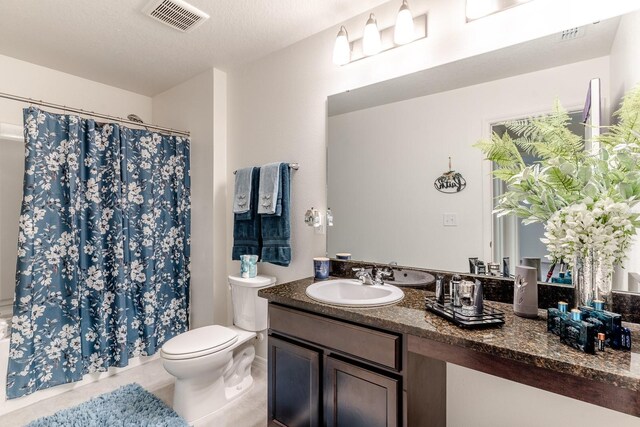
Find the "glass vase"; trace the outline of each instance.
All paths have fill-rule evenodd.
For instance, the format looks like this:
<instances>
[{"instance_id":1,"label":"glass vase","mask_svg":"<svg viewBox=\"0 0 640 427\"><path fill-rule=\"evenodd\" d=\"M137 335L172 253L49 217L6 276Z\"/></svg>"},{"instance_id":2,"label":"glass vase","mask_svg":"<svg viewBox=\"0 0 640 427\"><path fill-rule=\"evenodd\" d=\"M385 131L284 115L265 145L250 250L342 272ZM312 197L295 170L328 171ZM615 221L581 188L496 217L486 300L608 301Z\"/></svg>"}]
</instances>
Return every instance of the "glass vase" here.
<instances>
[{"instance_id":1,"label":"glass vase","mask_svg":"<svg viewBox=\"0 0 640 427\"><path fill-rule=\"evenodd\" d=\"M573 260L572 283L574 287L574 302L576 307L583 306L591 306L595 296L594 283L595 282L593 249L582 252L576 252L574 255Z\"/></svg>"},{"instance_id":2,"label":"glass vase","mask_svg":"<svg viewBox=\"0 0 640 427\"><path fill-rule=\"evenodd\" d=\"M610 310L611 308L611 304L613 276L613 265L609 265L604 262L602 258L598 256L596 251L594 258L594 297L596 300L600 300L604 302L605 309Z\"/></svg>"},{"instance_id":3,"label":"glass vase","mask_svg":"<svg viewBox=\"0 0 640 427\"><path fill-rule=\"evenodd\" d=\"M606 264L596 251L591 248L583 252L575 253L573 260L572 283L574 286L574 297L576 306L592 306L594 300L603 300L606 308L610 309L613 273L613 267Z\"/></svg>"}]
</instances>

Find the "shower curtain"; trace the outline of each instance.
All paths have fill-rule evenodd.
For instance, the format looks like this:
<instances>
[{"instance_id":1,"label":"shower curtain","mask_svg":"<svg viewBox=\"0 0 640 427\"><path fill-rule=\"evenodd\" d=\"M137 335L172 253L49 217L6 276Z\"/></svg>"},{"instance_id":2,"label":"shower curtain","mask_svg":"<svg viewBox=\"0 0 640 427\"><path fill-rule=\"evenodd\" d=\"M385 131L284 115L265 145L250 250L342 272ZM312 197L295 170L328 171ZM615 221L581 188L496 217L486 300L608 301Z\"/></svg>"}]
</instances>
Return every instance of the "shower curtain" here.
<instances>
[{"instance_id":1,"label":"shower curtain","mask_svg":"<svg viewBox=\"0 0 640 427\"><path fill-rule=\"evenodd\" d=\"M111 366L124 367L131 357L153 354L171 337L188 330L189 291L190 212L189 139L128 128L113 123L103 124L76 116L55 114L28 107L24 110L25 156L24 195L19 222L17 274L7 384L7 397L14 398L56 385L81 380L84 374L105 371Z\"/></svg>"}]
</instances>

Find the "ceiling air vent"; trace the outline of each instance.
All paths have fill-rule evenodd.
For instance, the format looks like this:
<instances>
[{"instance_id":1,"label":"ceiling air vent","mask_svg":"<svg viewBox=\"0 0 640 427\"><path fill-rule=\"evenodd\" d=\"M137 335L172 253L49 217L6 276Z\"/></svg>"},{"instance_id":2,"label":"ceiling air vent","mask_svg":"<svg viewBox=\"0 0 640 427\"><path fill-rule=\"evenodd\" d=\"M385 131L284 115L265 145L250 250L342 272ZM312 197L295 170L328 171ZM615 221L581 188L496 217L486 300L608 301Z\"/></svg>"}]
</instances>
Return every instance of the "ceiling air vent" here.
<instances>
[{"instance_id":1,"label":"ceiling air vent","mask_svg":"<svg viewBox=\"0 0 640 427\"><path fill-rule=\"evenodd\" d=\"M584 36L585 32L585 28L583 27L575 27L562 31L559 36L559 41L567 41L576 39L581 37Z\"/></svg>"},{"instance_id":2,"label":"ceiling air vent","mask_svg":"<svg viewBox=\"0 0 640 427\"><path fill-rule=\"evenodd\" d=\"M187 32L191 31L200 25L209 18L209 15L182 0L153 0L143 8L143 13L160 22L182 32Z\"/></svg>"}]
</instances>

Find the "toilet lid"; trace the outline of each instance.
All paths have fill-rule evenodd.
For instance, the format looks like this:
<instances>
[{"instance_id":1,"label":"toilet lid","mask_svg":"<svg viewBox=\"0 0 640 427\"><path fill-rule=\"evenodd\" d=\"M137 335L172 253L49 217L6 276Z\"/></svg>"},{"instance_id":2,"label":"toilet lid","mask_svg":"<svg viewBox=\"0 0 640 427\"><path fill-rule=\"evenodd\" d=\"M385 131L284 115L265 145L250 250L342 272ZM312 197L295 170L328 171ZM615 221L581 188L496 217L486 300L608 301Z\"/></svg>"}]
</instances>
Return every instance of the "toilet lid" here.
<instances>
[{"instance_id":1,"label":"toilet lid","mask_svg":"<svg viewBox=\"0 0 640 427\"><path fill-rule=\"evenodd\" d=\"M237 276L230 275L228 278L230 284L243 287L258 288L266 287L272 285L276 282L276 278L271 276L257 276L253 278L244 278Z\"/></svg>"},{"instance_id":2,"label":"toilet lid","mask_svg":"<svg viewBox=\"0 0 640 427\"><path fill-rule=\"evenodd\" d=\"M181 334L167 341L162 347L163 357L178 359L201 356L222 350L234 344L238 338L237 332L218 324L194 329Z\"/></svg>"}]
</instances>

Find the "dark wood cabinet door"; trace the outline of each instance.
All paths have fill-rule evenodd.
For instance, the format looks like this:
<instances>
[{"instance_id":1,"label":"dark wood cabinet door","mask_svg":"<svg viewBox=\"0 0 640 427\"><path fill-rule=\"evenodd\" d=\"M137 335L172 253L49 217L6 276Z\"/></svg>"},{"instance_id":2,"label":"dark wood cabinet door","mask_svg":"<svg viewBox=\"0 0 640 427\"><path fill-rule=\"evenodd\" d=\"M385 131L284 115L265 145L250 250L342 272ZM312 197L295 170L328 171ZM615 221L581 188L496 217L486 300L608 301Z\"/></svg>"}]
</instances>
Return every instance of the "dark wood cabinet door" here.
<instances>
[{"instance_id":1,"label":"dark wood cabinet door","mask_svg":"<svg viewBox=\"0 0 640 427\"><path fill-rule=\"evenodd\" d=\"M320 423L320 352L269 336L268 377L268 417L270 426L305 427L319 427Z\"/></svg>"},{"instance_id":2,"label":"dark wood cabinet door","mask_svg":"<svg viewBox=\"0 0 640 427\"><path fill-rule=\"evenodd\" d=\"M326 427L397 427L399 418L398 407L399 394L398 380L371 371L334 358L330 356L325 356L324 375L324 418Z\"/></svg>"}]
</instances>

